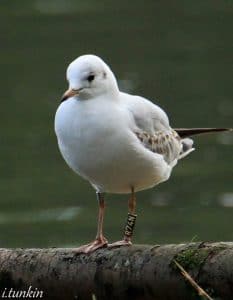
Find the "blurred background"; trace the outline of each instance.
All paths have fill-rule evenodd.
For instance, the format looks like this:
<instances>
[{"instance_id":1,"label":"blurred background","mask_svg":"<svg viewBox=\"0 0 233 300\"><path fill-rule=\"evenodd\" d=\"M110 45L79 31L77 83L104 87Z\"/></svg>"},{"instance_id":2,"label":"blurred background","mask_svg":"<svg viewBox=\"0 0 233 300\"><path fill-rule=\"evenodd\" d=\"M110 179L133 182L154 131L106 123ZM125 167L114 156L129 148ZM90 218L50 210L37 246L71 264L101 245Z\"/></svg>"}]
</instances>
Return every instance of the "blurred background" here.
<instances>
[{"instance_id":1,"label":"blurred background","mask_svg":"<svg viewBox=\"0 0 233 300\"><path fill-rule=\"evenodd\" d=\"M22 247L77 246L94 238L96 231L97 205L94 191L90 185L70 170L59 153L53 127L55 113L61 96L67 87L65 73L67 65L79 55L90 53L99 55L109 64L116 75L122 90L147 97L162 107L168 113L173 127L233 127L233 103L232 64L233 42L232 38L233 18L233 6L231 1L198 0L194 1L136 1L132 2L107 0L42 0L16 1L2 0L0 4L0 86L1 90L0 147L0 247ZM233 133L195 137L196 150L175 168L170 180L150 190L138 193L138 217L134 239L135 243L171 243L195 241L233 240ZM106 237L111 241L119 240L122 236L123 228L127 214L127 195L108 195L105 228Z\"/></svg>"}]
</instances>

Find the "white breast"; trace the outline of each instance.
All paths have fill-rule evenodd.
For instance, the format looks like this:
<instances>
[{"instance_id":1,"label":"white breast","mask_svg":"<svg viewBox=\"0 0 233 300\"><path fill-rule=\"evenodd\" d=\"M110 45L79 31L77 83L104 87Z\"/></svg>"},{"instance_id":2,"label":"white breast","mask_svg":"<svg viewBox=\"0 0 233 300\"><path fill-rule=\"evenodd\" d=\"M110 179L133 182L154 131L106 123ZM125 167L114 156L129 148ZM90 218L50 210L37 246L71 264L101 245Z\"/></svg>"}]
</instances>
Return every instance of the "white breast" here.
<instances>
[{"instance_id":1,"label":"white breast","mask_svg":"<svg viewBox=\"0 0 233 300\"><path fill-rule=\"evenodd\" d=\"M96 100L79 101L73 98L62 103L57 110L55 118L55 129L60 150L67 164L76 172L91 182L91 183L97 190L114 193L129 193L133 185L136 190L145 189L167 179L170 175L171 169L163 160L162 156L151 152L143 147L134 134L132 129L134 125L130 112L115 103L109 102L101 103L100 99Z\"/></svg>"}]
</instances>

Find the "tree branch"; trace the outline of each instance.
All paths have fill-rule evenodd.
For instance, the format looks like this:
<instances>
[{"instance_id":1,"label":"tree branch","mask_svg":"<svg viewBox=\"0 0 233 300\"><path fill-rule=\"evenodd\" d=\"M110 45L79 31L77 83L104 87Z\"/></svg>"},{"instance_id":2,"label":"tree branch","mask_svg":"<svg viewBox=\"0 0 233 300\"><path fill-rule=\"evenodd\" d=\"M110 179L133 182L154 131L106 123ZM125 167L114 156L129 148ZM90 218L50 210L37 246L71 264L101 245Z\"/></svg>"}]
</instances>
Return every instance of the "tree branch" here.
<instances>
[{"instance_id":1,"label":"tree branch","mask_svg":"<svg viewBox=\"0 0 233 300\"><path fill-rule=\"evenodd\" d=\"M101 249L91 254L77 254L74 249L0 249L0 297L6 296L9 291L16 292L43 292L43 299L70 299L87 300L95 299L99 300L110 299L158 300L197 299L198 292L181 274L175 262L182 266L195 282L199 286L212 298L225 299L233 299L233 243L223 243L193 243L189 244L153 246L138 245L113 249ZM36 297L40 298L41 294Z\"/></svg>"}]
</instances>

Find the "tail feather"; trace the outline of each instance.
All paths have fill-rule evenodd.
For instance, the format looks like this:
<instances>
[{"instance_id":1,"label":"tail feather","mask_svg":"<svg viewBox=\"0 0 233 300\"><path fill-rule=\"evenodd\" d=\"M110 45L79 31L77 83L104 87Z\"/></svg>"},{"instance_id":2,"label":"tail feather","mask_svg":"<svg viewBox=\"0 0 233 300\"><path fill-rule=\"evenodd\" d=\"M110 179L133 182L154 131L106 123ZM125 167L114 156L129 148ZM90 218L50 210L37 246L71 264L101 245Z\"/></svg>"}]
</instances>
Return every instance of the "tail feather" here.
<instances>
[{"instance_id":1,"label":"tail feather","mask_svg":"<svg viewBox=\"0 0 233 300\"><path fill-rule=\"evenodd\" d=\"M202 134L214 132L232 131L233 131L233 129L231 128L175 128L174 130L176 131L181 138L189 137L190 136Z\"/></svg>"},{"instance_id":2,"label":"tail feather","mask_svg":"<svg viewBox=\"0 0 233 300\"><path fill-rule=\"evenodd\" d=\"M182 145L182 149L179 155L179 159L181 159L188 155L190 153L196 149L194 148L193 147L193 140L189 138L185 138L181 140Z\"/></svg>"}]
</instances>

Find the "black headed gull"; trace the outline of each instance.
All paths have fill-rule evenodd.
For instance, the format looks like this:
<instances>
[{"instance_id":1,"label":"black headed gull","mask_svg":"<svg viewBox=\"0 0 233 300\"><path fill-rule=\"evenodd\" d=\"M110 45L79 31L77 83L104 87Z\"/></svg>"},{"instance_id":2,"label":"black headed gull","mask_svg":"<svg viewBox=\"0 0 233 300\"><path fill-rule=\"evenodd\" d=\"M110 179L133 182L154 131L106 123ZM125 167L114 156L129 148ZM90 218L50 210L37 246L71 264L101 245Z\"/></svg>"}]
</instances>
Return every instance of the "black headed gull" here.
<instances>
[{"instance_id":1,"label":"black headed gull","mask_svg":"<svg viewBox=\"0 0 233 300\"><path fill-rule=\"evenodd\" d=\"M157 105L142 97L124 93L119 90L115 76L107 64L100 58L94 55L83 55L74 60L67 68L67 79L69 83L69 88L62 97L62 102L57 110L55 118L55 131L57 136L59 148L63 157L71 169L90 182L96 191L99 205L98 227L96 239L92 243L80 247L76 251L87 253L108 245L103 233L104 203L104 193L131 194L128 205L128 216L125 228L123 240L110 245L113 246L130 245L136 217L135 211L136 205L135 192L150 188L168 179L173 168L179 160L194 150L192 141L188 136L204 132L227 130L215 128L203 129L199 128L193 129L171 129L167 114Z\"/></svg>"}]
</instances>

